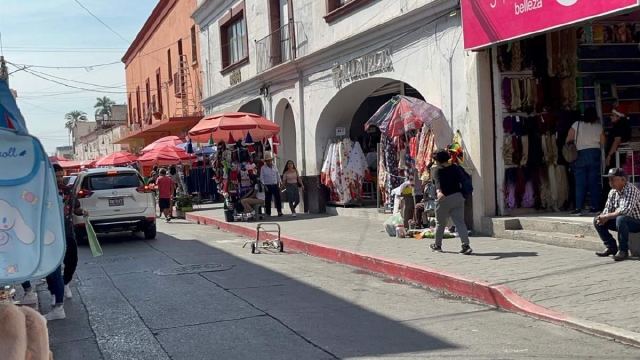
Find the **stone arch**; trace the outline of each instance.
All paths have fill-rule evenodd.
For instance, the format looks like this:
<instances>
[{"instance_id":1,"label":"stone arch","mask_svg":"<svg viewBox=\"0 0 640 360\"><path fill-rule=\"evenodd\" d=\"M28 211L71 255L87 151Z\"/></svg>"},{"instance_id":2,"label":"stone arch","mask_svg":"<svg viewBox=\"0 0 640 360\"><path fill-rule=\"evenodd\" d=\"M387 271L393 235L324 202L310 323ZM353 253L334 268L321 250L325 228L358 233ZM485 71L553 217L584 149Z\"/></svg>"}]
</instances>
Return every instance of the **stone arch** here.
<instances>
[{"instance_id":1,"label":"stone arch","mask_svg":"<svg viewBox=\"0 0 640 360\"><path fill-rule=\"evenodd\" d=\"M410 86L415 89L415 87L405 81L388 77L373 77L351 83L338 91L327 103L324 107L317 121L315 131L315 152L316 167L315 171L319 172L322 165L325 150L328 140L335 138L335 127L345 127L347 131L347 136L353 133L352 124L354 116L359 110L365 101L379 89L394 82L399 82ZM420 94L420 97L424 98L424 94ZM389 94L390 99L393 94Z\"/></svg>"},{"instance_id":2,"label":"stone arch","mask_svg":"<svg viewBox=\"0 0 640 360\"><path fill-rule=\"evenodd\" d=\"M298 161L298 148L296 120L294 114L291 104L286 98L281 98L275 106L273 113L273 121L280 126L281 130L279 135L280 143L276 157L279 170L282 171L286 161L293 160L297 167L300 168L300 165Z\"/></svg>"}]
</instances>

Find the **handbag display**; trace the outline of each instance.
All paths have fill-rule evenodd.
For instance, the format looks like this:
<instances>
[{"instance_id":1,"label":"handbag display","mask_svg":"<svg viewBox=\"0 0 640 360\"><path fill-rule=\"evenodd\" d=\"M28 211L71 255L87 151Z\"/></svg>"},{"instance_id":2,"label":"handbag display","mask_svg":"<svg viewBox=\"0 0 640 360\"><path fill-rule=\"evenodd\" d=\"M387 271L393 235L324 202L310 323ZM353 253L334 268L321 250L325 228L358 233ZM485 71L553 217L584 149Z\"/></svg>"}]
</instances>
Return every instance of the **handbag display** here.
<instances>
[{"instance_id":1,"label":"handbag display","mask_svg":"<svg viewBox=\"0 0 640 360\"><path fill-rule=\"evenodd\" d=\"M562 154L565 160L569 163L575 162L578 156L578 152L576 144L577 143L580 124L580 122L579 121L576 131L576 135L574 141L570 143L566 143L563 147L562 150Z\"/></svg>"}]
</instances>

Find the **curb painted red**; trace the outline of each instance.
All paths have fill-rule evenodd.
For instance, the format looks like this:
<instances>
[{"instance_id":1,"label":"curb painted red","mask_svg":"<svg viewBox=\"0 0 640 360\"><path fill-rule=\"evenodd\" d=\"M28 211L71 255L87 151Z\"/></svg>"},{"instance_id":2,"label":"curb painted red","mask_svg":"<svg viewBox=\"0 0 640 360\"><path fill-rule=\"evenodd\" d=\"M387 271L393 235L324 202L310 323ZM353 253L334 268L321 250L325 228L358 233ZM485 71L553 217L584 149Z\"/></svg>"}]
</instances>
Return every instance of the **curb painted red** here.
<instances>
[{"instance_id":1,"label":"curb painted red","mask_svg":"<svg viewBox=\"0 0 640 360\"><path fill-rule=\"evenodd\" d=\"M539 319L567 326L580 331L618 341L627 344L640 347L640 334L602 324L575 318L566 314L553 311L537 305L521 297L508 287L503 285L496 285L440 270L414 264L332 247L307 241L302 241L286 235L281 235L281 239L284 243L286 249L335 262L360 268L365 270L403 280L464 297L509 311L522 314ZM209 217L188 213L186 220L209 226L251 238L256 238L256 230ZM268 233L261 235L265 238L274 238L273 234Z\"/></svg>"}]
</instances>

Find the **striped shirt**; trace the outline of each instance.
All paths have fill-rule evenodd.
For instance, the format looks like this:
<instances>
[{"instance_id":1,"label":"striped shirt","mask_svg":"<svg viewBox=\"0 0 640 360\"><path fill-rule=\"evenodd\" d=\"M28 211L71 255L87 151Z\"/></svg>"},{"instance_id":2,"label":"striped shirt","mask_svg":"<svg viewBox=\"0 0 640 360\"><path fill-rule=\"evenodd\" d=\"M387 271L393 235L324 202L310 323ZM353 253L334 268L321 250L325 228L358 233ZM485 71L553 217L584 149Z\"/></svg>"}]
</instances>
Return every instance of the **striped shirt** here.
<instances>
[{"instance_id":1,"label":"striped shirt","mask_svg":"<svg viewBox=\"0 0 640 360\"><path fill-rule=\"evenodd\" d=\"M267 185L275 185L279 184L280 180L280 175L279 175L277 167L274 166L270 167L266 165L264 165L260 170L260 180L262 184Z\"/></svg>"},{"instance_id":2,"label":"striped shirt","mask_svg":"<svg viewBox=\"0 0 640 360\"><path fill-rule=\"evenodd\" d=\"M640 189L630 183L626 183L625 187L619 192L613 188L609 193L608 198L603 212L601 213L604 215L613 213L617 211L622 215L628 216L640 220Z\"/></svg>"}]
</instances>

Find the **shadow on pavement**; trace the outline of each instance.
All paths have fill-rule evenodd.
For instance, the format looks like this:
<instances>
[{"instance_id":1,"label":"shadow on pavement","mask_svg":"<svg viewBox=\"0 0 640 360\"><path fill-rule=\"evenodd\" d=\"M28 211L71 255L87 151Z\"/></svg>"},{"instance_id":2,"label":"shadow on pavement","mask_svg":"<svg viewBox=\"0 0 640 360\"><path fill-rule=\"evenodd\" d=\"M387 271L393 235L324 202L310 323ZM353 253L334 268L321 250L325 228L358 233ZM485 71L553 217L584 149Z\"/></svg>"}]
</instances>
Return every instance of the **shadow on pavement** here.
<instances>
[{"instance_id":1,"label":"shadow on pavement","mask_svg":"<svg viewBox=\"0 0 640 360\"><path fill-rule=\"evenodd\" d=\"M181 240L159 232L156 240L147 241L131 236L106 235L99 238L105 255L94 259L87 247L80 247L80 256L76 297L67 306L72 312L67 320L50 323L51 337L56 358L75 359L73 354L83 351L91 358L171 359L203 359L207 358L230 359L315 359L386 356L405 353L453 349L458 347L435 336L373 312L300 281L308 274L288 274L276 272L197 240ZM273 256L273 262L285 263L290 255L285 252L257 254L252 256ZM94 338L100 347L101 357L92 357L97 349ZM94 344L94 349L83 349Z\"/></svg>"},{"instance_id":2,"label":"shadow on pavement","mask_svg":"<svg viewBox=\"0 0 640 360\"><path fill-rule=\"evenodd\" d=\"M470 255L472 256L495 257L495 258L490 260L498 260L507 258L530 257L534 257L538 256L538 252L504 252L482 253L477 253L475 252Z\"/></svg>"}]
</instances>

